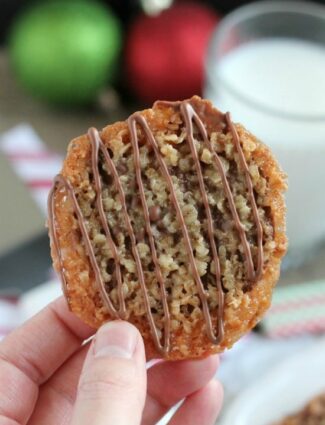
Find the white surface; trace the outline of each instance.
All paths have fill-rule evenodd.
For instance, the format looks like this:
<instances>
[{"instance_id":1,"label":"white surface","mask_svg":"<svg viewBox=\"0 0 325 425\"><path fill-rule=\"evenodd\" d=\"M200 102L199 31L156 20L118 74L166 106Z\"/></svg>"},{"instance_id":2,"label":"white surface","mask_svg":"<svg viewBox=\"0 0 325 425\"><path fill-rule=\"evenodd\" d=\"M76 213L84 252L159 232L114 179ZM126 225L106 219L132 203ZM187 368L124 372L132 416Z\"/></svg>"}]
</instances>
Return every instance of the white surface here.
<instances>
[{"instance_id":1,"label":"white surface","mask_svg":"<svg viewBox=\"0 0 325 425\"><path fill-rule=\"evenodd\" d=\"M15 303L12 303L2 299L0 299L0 341L11 331L20 324L21 320L20 313Z\"/></svg>"},{"instance_id":2,"label":"white surface","mask_svg":"<svg viewBox=\"0 0 325 425\"><path fill-rule=\"evenodd\" d=\"M37 313L42 309L49 303L61 295L62 295L61 285L59 281L54 279L41 285L34 288L23 295L20 301L19 309L21 322L25 321Z\"/></svg>"},{"instance_id":3,"label":"white surface","mask_svg":"<svg viewBox=\"0 0 325 425\"><path fill-rule=\"evenodd\" d=\"M259 334L253 332L240 339L231 349L221 356L221 363L217 375L218 379L222 382L224 389L224 411L226 411L228 406L232 403L234 399L269 371L285 359L290 357L294 354L314 344L318 339L316 336L308 335L283 339L271 339Z\"/></svg>"},{"instance_id":4,"label":"white surface","mask_svg":"<svg viewBox=\"0 0 325 425\"><path fill-rule=\"evenodd\" d=\"M274 421L281 419L282 417L299 409L309 400L314 396L325 390L325 339L322 339L311 347L305 350L300 351L282 362L241 393L233 402L229 407L220 425L263 425L270 425Z\"/></svg>"},{"instance_id":5,"label":"white surface","mask_svg":"<svg viewBox=\"0 0 325 425\"><path fill-rule=\"evenodd\" d=\"M287 219L290 244L289 251L293 257L306 252L317 242L325 236L325 222L323 212L325 208L325 197L321 195L325 178L325 47L321 47L305 42L278 38L265 41L256 41L240 46L226 55L210 74L214 76L212 83L207 82L205 96L211 99L217 107L224 111L231 111L234 121L241 122L264 142L270 146L289 178L289 189L287 195L288 214ZM296 113L310 117L313 113L324 118L316 120L300 119L289 119L283 116L285 112ZM276 110L279 114L274 114L263 109L263 105ZM250 101L257 102L260 106L253 106Z\"/></svg>"}]
</instances>

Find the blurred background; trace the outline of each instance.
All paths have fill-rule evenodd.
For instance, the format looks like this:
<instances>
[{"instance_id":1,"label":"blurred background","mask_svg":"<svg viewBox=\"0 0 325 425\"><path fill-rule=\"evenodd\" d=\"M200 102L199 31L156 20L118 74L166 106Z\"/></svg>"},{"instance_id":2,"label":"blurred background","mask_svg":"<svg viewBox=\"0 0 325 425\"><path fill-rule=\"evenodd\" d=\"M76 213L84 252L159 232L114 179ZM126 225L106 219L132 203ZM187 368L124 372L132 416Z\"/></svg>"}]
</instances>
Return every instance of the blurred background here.
<instances>
[{"instance_id":1,"label":"blurred background","mask_svg":"<svg viewBox=\"0 0 325 425\"><path fill-rule=\"evenodd\" d=\"M157 99L175 100L187 98L195 94L210 98L222 111L231 110L235 121L240 121L271 147L289 177L288 206L288 228L290 247L274 299L274 308L256 330L225 356L220 374L226 389L226 406L221 420L232 425L237 424L233 406L241 392L283 359L310 345L317 343L325 331L325 220L324 216L325 148L325 0L316 2L215 0L206 1L156 0L93 1L89 0L0 0L0 338L60 292L59 284L51 269L47 232L45 227L47 195L54 175L59 171L68 142L92 126L100 128L117 120L123 120L133 111L150 106ZM313 381L305 392L294 397L299 405L322 388ZM263 409L260 418L250 424L267 425ZM288 402L272 418L276 419L292 405Z\"/></svg>"}]
</instances>

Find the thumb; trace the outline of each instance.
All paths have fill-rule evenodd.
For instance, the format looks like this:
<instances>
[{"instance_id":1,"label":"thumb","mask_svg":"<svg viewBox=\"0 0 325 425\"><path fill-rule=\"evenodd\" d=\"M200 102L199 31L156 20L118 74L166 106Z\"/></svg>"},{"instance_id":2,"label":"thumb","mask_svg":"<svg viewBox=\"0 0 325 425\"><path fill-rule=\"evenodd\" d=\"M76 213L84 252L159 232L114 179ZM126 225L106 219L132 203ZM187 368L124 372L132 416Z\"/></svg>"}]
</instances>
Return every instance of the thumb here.
<instances>
[{"instance_id":1,"label":"thumb","mask_svg":"<svg viewBox=\"0 0 325 425\"><path fill-rule=\"evenodd\" d=\"M71 425L140 425L142 412L144 406L146 391L146 370L144 348L142 339L137 329L129 323L120 321L113 321L105 324L99 329L91 346L82 371L79 383L76 402L74 408Z\"/></svg>"}]
</instances>

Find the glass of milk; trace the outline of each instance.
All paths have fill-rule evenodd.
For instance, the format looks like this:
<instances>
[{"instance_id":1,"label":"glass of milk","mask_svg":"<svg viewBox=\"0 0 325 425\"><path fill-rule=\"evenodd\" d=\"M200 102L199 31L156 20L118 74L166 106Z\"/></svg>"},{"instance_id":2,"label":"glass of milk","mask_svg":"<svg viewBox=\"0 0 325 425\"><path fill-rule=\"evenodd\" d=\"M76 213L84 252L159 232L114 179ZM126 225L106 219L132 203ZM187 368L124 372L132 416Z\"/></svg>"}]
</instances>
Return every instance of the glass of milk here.
<instances>
[{"instance_id":1,"label":"glass of milk","mask_svg":"<svg viewBox=\"0 0 325 425\"><path fill-rule=\"evenodd\" d=\"M265 1L258 3L253 3L238 9L226 17L218 27L210 43L206 66L205 96L211 99L216 106L223 111L230 111L234 120L240 122L263 141L272 148L282 167L288 175L289 189L287 195L287 225L289 240L289 250L287 258L287 264L299 263L310 255L319 244L325 240L325 7L311 2L279 1Z\"/></svg>"}]
</instances>

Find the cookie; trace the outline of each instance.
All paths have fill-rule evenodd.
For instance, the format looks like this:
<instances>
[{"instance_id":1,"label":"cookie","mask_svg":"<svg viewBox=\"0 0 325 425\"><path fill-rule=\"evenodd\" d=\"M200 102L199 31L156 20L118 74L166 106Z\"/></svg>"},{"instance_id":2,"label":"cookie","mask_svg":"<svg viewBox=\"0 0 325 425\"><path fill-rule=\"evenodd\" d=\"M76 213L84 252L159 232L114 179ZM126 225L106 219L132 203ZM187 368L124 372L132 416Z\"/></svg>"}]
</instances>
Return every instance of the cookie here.
<instances>
[{"instance_id":1,"label":"cookie","mask_svg":"<svg viewBox=\"0 0 325 425\"><path fill-rule=\"evenodd\" d=\"M254 327L270 304L272 290L278 278L281 259L286 249L284 191L286 187L285 177L268 148L240 125L232 122L230 115L221 113L207 101L196 97L180 102L156 102L152 108L132 115L125 121L107 126L100 132L93 128L70 143L61 173L56 177L49 199L49 230L54 267L61 275L64 290L70 309L86 323L96 328L106 321L117 319L127 320L137 326L143 336L148 358L159 357L173 360L204 357L230 347L245 333Z\"/></svg>"},{"instance_id":2,"label":"cookie","mask_svg":"<svg viewBox=\"0 0 325 425\"><path fill-rule=\"evenodd\" d=\"M325 425L325 393L319 395L314 398L300 411L285 418L281 421L273 425Z\"/></svg>"}]
</instances>

